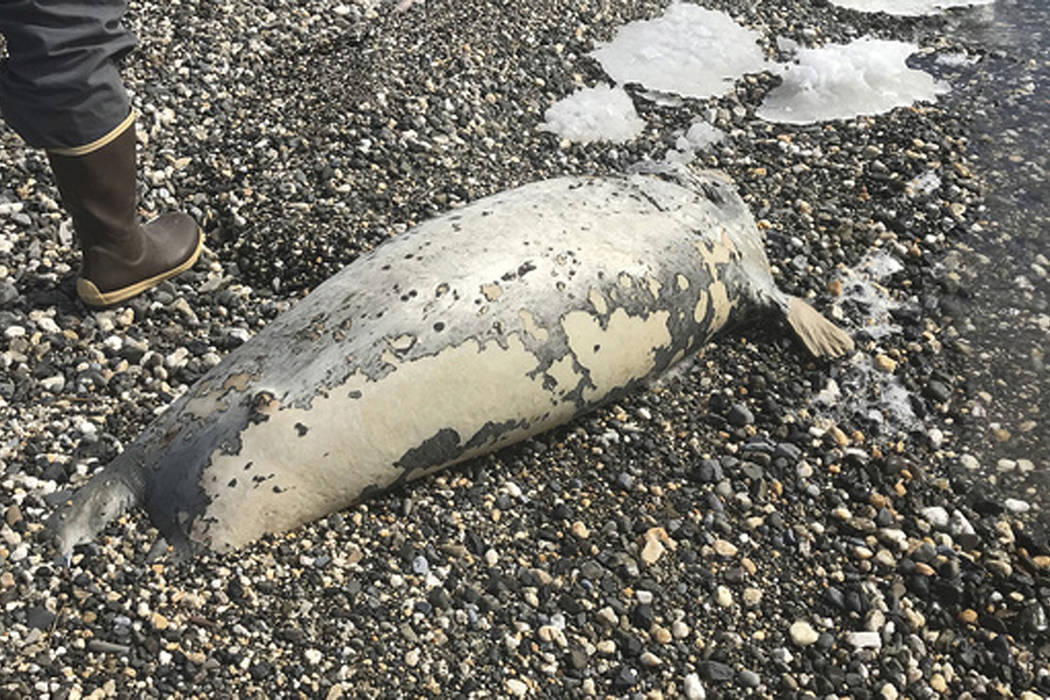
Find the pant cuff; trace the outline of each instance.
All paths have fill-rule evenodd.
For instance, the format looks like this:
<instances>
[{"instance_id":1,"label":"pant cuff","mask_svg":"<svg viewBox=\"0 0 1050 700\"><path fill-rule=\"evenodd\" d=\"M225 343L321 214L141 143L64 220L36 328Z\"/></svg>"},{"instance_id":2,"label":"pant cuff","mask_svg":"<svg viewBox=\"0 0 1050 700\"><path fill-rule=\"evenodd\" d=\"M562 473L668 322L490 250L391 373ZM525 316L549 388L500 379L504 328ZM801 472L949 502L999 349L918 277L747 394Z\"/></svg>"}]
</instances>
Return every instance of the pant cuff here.
<instances>
[{"instance_id":1,"label":"pant cuff","mask_svg":"<svg viewBox=\"0 0 1050 700\"><path fill-rule=\"evenodd\" d=\"M129 128L133 128L136 115L135 111L132 109L126 118L122 121L113 129L99 138L89 143L79 146L67 148L52 148L46 150L50 153L62 156L83 156L100 149L112 142Z\"/></svg>"}]
</instances>

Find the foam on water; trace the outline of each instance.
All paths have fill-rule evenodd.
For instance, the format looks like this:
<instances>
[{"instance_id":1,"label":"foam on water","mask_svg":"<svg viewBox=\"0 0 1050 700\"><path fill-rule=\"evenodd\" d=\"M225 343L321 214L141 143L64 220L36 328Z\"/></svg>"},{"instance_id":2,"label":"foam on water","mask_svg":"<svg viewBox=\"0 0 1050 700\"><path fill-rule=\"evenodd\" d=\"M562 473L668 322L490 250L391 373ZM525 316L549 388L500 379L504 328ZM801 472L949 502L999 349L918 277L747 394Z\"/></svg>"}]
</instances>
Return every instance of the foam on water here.
<instances>
[{"instance_id":1,"label":"foam on water","mask_svg":"<svg viewBox=\"0 0 1050 700\"><path fill-rule=\"evenodd\" d=\"M853 307L859 310L863 317L861 332L875 340L900 331L900 327L894 322L891 315L900 305L879 282L903 269L903 264L889 253L882 249L878 249L873 253L869 254L855 268L846 270L841 274L842 292L833 304L841 311L845 307Z\"/></svg>"},{"instance_id":2,"label":"foam on water","mask_svg":"<svg viewBox=\"0 0 1050 700\"><path fill-rule=\"evenodd\" d=\"M864 421L866 430L886 434L917 429L922 425L911 407L910 394L894 374L876 366L872 355L858 351L842 366L838 379L830 379L825 387L811 401L811 409L828 425L841 420ZM861 335L876 341L901 330L890 314L901 306L879 282L904 268L889 252L879 249L865 258L859 265L842 273L843 291L834 304L833 316L842 317L844 307L851 310L850 317L860 317L861 328L852 332L859 341Z\"/></svg>"},{"instance_id":3,"label":"foam on water","mask_svg":"<svg viewBox=\"0 0 1050 700\"><path fill-rule=\"evenodd\" d=\"M746 73L762 72L769 66L757 42L761 35L739 25L728 15L722 12L704 9L692 4L675 3L659 18L628 23L619 29L612 41L599 47L591 55L600 62L606 73L618 83L639 83L650 90L697 98L718 96L727 93L734 80Z\"/></svg>"},{"instance_id":4,"label":"foam on water","mask_svg":"<svg viewBox=\"0 0 1050 700\"><path fill-rule=\"evenodd\" d=\"M900 16L915 16L937 14L948 8L993 4L995 0L831 0L832 4L842 7L871 13L880 12Z\"/></svg>"},{"instance_id":5,"label":"foam on water","mask_svg":"<svg viewBox=\"0 0 1050 700\"><path fill-rule=\"evenodd\" d=\"M798 50L798 63L784 66L781 70L783 83L768 93L756 115L770 121L800 124L835 119L848 119L859 115L880 113L919 101L933 101L937 95L948 91L948 86L922 71L909 68L904 61L919 48L910 43L864 38L845 44L833 44L818 48Z\"/></svg>"},{"instance_id":6,"label":"foam on water","mask_svg":"<svg viewBox=\"0 0 1050 700\"><path fill-rule=\"evenodd\" d=\"M633 139L641 133L646 123L638 115L631 99L622 88L599 85L592 88L583 88L554 104L545 111L545 121L539 128L556 134L571 141L585 143L602 140L620 143Z\"/></svg>"}]
</instances>

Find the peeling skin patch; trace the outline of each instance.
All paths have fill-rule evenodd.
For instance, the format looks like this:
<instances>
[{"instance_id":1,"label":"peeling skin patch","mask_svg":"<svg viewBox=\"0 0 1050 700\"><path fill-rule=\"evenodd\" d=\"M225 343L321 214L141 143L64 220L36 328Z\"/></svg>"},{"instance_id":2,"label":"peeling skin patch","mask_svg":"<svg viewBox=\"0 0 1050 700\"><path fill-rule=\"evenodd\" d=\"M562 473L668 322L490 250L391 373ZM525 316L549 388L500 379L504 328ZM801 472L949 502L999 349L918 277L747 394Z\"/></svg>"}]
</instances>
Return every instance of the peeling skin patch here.
<instances>
[{"instance_id":1,"label":"peeling skin patch","mask_svg":"<svg viewBox=\"0 0 1050 700\"><path fill-rule=\"evenodd\" d=\"M416 341L416 336L408 334L404 334L392 339L388 339L388 343L393 350L400 353L408 350L413 346Z\"/></svg>"},{"instance_id":2,"label":"peeling skin patch","mask_svg":"<svg viewBox=\"0 0 1050 700\"><path fill-rule=\"evenodd\" d=\"M592 287L589 292L588 298L598 315L605 316L608 312L608 307L604 297L599 289Z\"/></svg>"},{"instance_id":3,"label":"peeling skin patch","mask_svg":"<svg viewBox=\"0 0 1050 700\"><path fill-rule=\"evenodd\" d=\"M248 373L239 373L228 376L221 386L225 390L232 388L239 392L243 392L246 391L252 378Z\"/></svg>"},{"instance_id":4,"label":"peeling skin patch","mask_svg":"<svg viewBox=\"0 0 1050 700\"><path fill-rule=\"evenodd\" d=\"M733 305L728 296L726 285L723 282L719 281L712 284L709 289L711 304L713 308L713 317L710 323L712 327L722 328L730 317Z\"/></svg>"},{"instance_id":5,"label":"peeling skin patch","mask_svg":"<svg viewBox=\"0 0 1050 700\"><path fill-rule=\"evenodd\" d=\"M655 277L647 276L647 282L650 293L652 296L654 301L659 301L662 284Z\"/></svg>"},{"instance_id":6,"label":"peeling skin patch","mask_svg":"<svg viewBox=\"0 0 1050 700\"><path fill-rule=\"evenodd\" d=\"M481 292L488 301L493 302L498 300L502 295L503 291L498 283L493 283L484 285L479 288Z\"/></svg>"},{"instance_id":7,"label":"peeling skin patch","mask_svg":"<svg viewBox=\"0 0 1050 700\"><path fill-rule=\"evenodd\" d=\"M566 355L552 364L545 373L554 383L552 388L558 400L564 399L578 386L583 376L576 368L576 363L572 355Z\"/></svg>"},{"instance_id":8,"label":"peeling skin patch","mask_svg":"<svg viewBox=\"0 0 1050 700\"><path fill-rule=\"evenodd\" d=\"M539 342L546 342L549 337L548 331L544 328L538 325L534 315L526 309L519 309L519 317L522 322L524 332L529 336Z\"/></svg>"},{"instance_id":9,"label":"peeling skin patch","mask_svg":"<svg viewBox=\"0 0 1050 700\"><path fill-rule=\"evenodd\" d=\"M610 314L606 329L592 314L580 311L568 313L562 321L570 345L580 365L587 370L591 386L584 389L585 398L589 400L626 386L633 379L645 376L652 372L655 361L655 350L670 345L671 337L667 327L668 311L655 312L647 317L632 317L621 307Z\"/></svg>"},{"instance_id":10,"label":"peeling skin patch","mask_svg":"<svg viewBox=\"0 0 1050 700\"><path fill-rule=\"evenodd\" d=\"M702 292L695 306L693 316L695 323L702 323L707 315L708 307L708 296L707 292Z\"/></svg>"}]
</instances>

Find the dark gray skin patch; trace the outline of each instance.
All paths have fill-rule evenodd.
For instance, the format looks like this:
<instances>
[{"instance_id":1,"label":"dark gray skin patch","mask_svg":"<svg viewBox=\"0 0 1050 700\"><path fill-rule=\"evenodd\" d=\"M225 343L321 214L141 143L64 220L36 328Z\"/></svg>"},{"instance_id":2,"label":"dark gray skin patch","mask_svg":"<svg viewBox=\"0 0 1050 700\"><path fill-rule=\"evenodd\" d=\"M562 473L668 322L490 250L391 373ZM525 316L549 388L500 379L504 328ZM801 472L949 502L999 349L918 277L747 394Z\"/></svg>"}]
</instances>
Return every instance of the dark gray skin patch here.
<instances>
[{"instance_id":1,"label":"dark gray skin patch","mask_svg":"<svg viewBox=\"0 0 1050 700\"><path fill-rule=\"evenodd\" d=\"M301 423L295 423L295 428L299 437L304 437L309 431L309 427Z\"/></svg>"},{"instance_id":2,"label":"dark gray skin patch","mask_svg":"<svg viewBox=\"0 0 1050 700\"><path fill-rule=\"evenodd\" d=\"M527 429L529 425L528 421L524 419L518 420L511 419L500 423L488 422L470 438L460 451L460 456L465 452L486 445L499 443L501 439L509 433L519 430Z\"/></svg>"},{"instance_id":3,"label":"dark gray skin patch","mask_svg":"<svg viewBox=\"0 0 1050 700\"><path fill-rule=\"evenodd\" d=\"M407 472L429 468L455 459L462 451L460 444L460 435L453 428L443 428L417 446L407 450L401 458L395 462L395 466Z\"/></svg>"}]
</instances>

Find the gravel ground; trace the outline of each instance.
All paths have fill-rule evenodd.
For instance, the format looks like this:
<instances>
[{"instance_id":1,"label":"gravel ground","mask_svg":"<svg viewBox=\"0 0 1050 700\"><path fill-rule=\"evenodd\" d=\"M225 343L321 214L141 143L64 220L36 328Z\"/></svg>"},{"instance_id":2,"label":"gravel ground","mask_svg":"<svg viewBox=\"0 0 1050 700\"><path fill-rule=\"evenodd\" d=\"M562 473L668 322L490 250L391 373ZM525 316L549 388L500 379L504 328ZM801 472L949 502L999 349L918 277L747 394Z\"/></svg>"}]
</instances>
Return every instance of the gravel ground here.
<instances>
[{"instance_id":1,"label":"gravel ground","mask_svg":"<svg viewBox=\"0 0 1050 700\"><path fill-rule=\"evenodd\" d=\"M1039 499L1001 490L987 441L989 393L959 373L970 357L957 242L981 225L982 171L969 152L973 114L949 102L816 126L775 126L752 116L774 78L750 75L723 98L659 106L635 100L648 129L632 144L572 146L536 129L547 106L579 86L604 79L587 53L625 21L658 15L662 2L431 2L407 7L277 0L262 3L134 3L131 18L143 41L125 72L142 117L143 207L156 212L187 203L205 227L211 254L191 272L118 309L89 313L74 300L75 251L42 154L0 132L0 416L0 697L611 696L644 697L1039 697L1050 694L1050 547ZM725 336L674 377L572 425L233 554L180 563L146 561L154 532L140 515L122 518L64 567L54 565L38 533L54 501L104 464L186 386L300 296L358 254L438 211L527 181L557 174L618 172L645 158L659 159L697 116L730 134L700 161L731 173L764 229L782 288L839 309L873 375L848 364L814 364L781 328L746 327ZM771 58L781 35L808 45L866 35L917 41L929 54L984 50L944 38L948 19L870 17L824 4L709 1L763 34ZM898 332L867 339L864 304L849 301L846 271L878 248L900 259L904 268L880 281L900 306L892 313ZM848 407L875 405L891 374L904 387L914 422ZM831 378L854 392L836 411L810 405ZM1048 469L1040 453L1010 460L1017 473ZM907 185L929 169L942 179L931 192Z\"/></svg>"}]
</instances>

